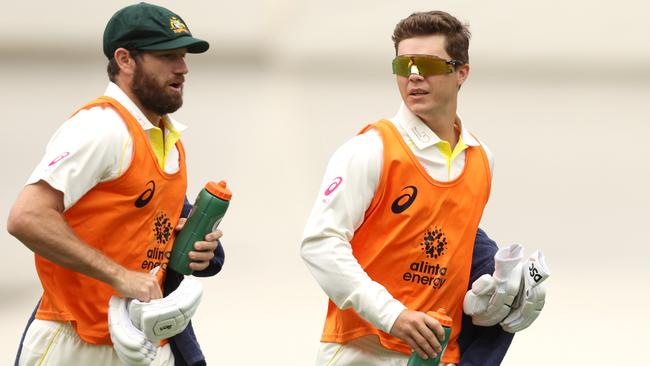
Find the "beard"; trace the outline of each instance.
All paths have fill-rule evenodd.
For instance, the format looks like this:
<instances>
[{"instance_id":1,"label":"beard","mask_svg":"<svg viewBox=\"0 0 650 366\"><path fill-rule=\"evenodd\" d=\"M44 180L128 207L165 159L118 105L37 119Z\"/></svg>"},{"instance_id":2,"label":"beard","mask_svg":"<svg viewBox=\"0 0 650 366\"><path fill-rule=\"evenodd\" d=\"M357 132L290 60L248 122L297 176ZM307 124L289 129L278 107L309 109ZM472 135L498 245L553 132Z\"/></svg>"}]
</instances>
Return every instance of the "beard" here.
<instances>
[{"instance_id":1,"label":"beard","mask_svg":"<svg viewBox=\"0 0 650 366\"><path fill-rule=\"evenodd\" d=\"M163 115L174 112L180 108L183 102L182 97L182 93L178 94L167 91L167 84L160 85L154 77L145 71L141 64L137 63L131 86L132 91L138 99L143 107L159 115Z\"/></svg>"}]
</instances>

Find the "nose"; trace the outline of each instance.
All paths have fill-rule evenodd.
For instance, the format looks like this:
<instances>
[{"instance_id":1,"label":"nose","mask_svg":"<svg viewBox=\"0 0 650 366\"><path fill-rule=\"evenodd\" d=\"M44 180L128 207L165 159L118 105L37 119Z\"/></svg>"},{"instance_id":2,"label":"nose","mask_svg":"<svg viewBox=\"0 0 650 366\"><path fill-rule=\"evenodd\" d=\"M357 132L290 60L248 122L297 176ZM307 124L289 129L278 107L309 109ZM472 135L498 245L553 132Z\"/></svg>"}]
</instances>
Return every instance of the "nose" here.
<instances>
[{"instance_id":1,"label":"nose","mask_svg":"<svg viewBox=\"0 0 650 366\"><path fill-rule=\"evenodd\" d=\"M179 57L177 61L175 69L175 73L180 74L187 74L189 71L189 69L184 58L183 57Z\"/></svg>"},{"instance_id":2,"label":"nose","mask_svg":"<svg viewBox=\"0 0 650 366\"><path fill-rule=\"evenodd\" d=\"M420 81L424 80L424 77L416 73L411 73L408 78L410 82L413 82Z\"/></svg>"}]
</instances>

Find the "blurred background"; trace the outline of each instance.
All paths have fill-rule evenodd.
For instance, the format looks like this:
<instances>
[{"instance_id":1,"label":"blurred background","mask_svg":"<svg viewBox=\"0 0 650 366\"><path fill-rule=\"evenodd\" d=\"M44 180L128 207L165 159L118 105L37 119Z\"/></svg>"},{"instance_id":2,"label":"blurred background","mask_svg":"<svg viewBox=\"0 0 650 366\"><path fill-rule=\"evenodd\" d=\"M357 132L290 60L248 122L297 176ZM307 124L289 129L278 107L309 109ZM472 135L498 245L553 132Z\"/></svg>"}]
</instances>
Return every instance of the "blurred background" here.
<instances>
[{"instance_id":1,"label":"blurred background","mask_svg":"<svg viewBox=\"0 0 650 366\"><path fill-rule=\"evenodd\" d=\"M501 246L523 243L527 254L542 248L551 269L546 307L534 325L516 336L503 365L572 365L639 364L646 353L649 293L646 277L650 243L645 233L650 216L649 116L650 88L650 27L647 3L633 0L515 1L387 1L243 0L237 1L157 1L181 15L195 36L208 40L212 46L206 54L189 56L184 106L174 115L190 127L182 138L188 152L189 196L192 200L206 181L226 179L235 196L222 226L227 261L218 277L202 280L207 290L194 323L209 364L312 365L325 315L326 297L299 259L301 233L331 153L366 124L395 114L400 102L390 64L394 51L390 37L396 23L414 11L438 9L448 11L470 25L473 36L470 48L471 77L460 92L460 109L465 125L489 145L496 157L492 194L481 225ZM3 2L3 30L0 34L0 74L4 137L0 147L5 167L0 186L0 243L4 257L0 278L0 364L11 364L25 323L41 292L30 251L6 232L6 219L13 201L43 153L50 136L75 108L103 92L107 84L101 41L105 24L115 11L132 2L112 1Z\"/></svg>"}]
</instances>

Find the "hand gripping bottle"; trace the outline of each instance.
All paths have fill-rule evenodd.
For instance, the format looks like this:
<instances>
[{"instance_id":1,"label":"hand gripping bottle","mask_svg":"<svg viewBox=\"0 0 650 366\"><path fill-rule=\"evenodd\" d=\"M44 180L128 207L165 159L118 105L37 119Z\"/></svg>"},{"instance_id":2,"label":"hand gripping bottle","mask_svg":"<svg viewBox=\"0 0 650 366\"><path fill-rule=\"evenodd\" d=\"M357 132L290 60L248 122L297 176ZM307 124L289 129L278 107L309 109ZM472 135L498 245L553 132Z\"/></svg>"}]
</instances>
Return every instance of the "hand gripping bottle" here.
<instances>
[{"instance_id":1,"label":"hand gripping bottle","mask_svg":"<svg viewBox=\"0 0 650 366\"><path fill-rule=\"evenodd\" d=\"M451 331L452 319L446 315L446 311L440 307L436 312L432 311L427 312L427 316L428 315L434 318L442 325L444 332L444 339L440 341L442 347L442 351L438 353L437 357L433 359L423 359L417 355L414 351L408 361L407 366L438 366L441 361L442 355L447 347Z\"/></svg>"},{"instance_id":2,"label":"hand gripping bottle","mask_svg":"<svg viewBox=\"0 0 650 366\"><path fill-rule=\"evenodd\" d=\"M169 265L174 271L188 276L192 271L189 267L190 260L187 254L194 249L195 242L205 240L205 236L216 229L221 221L229 205L232 194L226 187L226 181L221 181L218 183L212 182L208 182L198 195L187 220L183 228L178 234L175 240L172 251Z\"/></svg>"}]
</instances>

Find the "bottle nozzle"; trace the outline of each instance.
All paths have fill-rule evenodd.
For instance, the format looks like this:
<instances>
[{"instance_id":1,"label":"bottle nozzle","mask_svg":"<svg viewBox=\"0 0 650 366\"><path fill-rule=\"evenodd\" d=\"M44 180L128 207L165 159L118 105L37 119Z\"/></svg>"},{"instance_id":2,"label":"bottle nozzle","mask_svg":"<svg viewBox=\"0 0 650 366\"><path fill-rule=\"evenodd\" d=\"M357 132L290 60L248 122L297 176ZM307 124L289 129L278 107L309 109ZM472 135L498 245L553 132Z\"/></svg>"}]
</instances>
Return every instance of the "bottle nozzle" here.
<instances>
[{"instance_id":1,"label":"bottle nozzle","mask_svg":"<svg viewBox=\"0 0 650 366\"><path fill-rule=\"evenodd\" d=\"M231 191L227 188L227 184L223 179L217 183L212 181L211 181L206 184L205 188L208 192L217 197L226 201L230 201L232 195Z\"/></svg>"}]
</instances>

